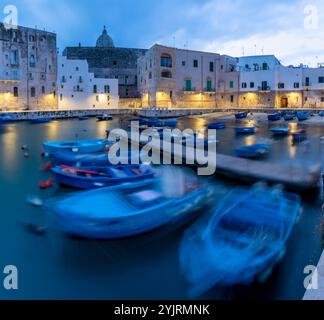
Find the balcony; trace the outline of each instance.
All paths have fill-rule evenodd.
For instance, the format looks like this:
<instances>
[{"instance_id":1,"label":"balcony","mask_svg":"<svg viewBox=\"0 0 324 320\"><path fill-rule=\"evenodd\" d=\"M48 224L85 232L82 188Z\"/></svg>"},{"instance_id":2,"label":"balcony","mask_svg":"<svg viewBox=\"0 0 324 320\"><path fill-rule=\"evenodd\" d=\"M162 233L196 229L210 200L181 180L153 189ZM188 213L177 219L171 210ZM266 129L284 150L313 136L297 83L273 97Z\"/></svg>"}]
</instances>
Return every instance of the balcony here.
<instances>
[{"instance_id":1,"label":"balcony","mask_svg":"<svg viewBox=\"0 0 324 320\"><path fill-rule=\"evenodd\" d=\"M303 88L307 88L306 89L311 87L312 85L312 83L310 82L305 82L302 84Z\"/></svg>"},{"instance_id":2,"label":"balcony","mask_svg":"<svg viewBox=\"0 0 324 320\"><path fill-rule=\"evenodd\" d=\"M204 88L204 93L212 94L216 94L216 89L214 88Z\"/></svg>"},{"instance_id":3,"label":"balcony","mask_svg":"<svg viewBox=\"0 0 324 320\"><path fill-rule=\"evenodd\" d=\"M269 86L259 86L258 89L258 91L263 92L270 92L271 91L271 87Z\"/></svg>"},{"instance_id":4,"label":"balcony","mask_svg":"<svg viewBox=\"0 0 324 320\"><path fill-rule=\"evenodd\" d=\"M195 87L191 87L193 88L188 89L190 88L183 88L183 91L186 93L196 93L197 91Z\"/></svg>"},{"instance_id":5,"label":"balcony","mask_svg":"<svg viewBox=\"0 0 324 320\"><path fill-rule=\"evenodd\" d=\"M19 83L20 81L20 79L18 75L17 74L13 74L9 75L5 74L4 75L0 75L0 82L3 83Z\"/></svg>"}]
</instances>

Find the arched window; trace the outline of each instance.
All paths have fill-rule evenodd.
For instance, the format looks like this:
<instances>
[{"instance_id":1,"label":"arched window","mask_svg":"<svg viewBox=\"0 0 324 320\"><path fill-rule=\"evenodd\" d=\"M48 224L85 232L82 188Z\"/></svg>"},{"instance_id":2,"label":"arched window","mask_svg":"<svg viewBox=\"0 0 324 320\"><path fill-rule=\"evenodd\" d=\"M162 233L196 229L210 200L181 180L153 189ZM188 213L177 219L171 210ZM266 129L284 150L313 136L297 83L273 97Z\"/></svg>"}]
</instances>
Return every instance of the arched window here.
<instances>
[{"instance_id":1,"label":"arched window","mask_svg":"<svg viewBox=\"0 0 324 320\"><path fill-rule=\"evenodd\" d=\"M152 72L150 72L149 75L149 79L152 79Z\"/></svg>"},{"instance_id":2,"label":"arched window","mask_svg":"<svg viewBox=\"0 0 324 320\"><path fill-rule=\"evenodd\" d=\"M168 70L163 70L161 73L161 77L164 78L172 78L172 73Z\"/></svg>"},{"instance_id":3,"label":"arched window","mask_svg":"<svg viewBox=\"0 0 324 320\"><path fill-rule=\"evenodd\" d=\"M162 54L161 57L161 67L172 68L172 57L168 54Z\"/></svg>"},{"instance_id":4,"label":"arched window","mask_svg":"<svg viewBox=\"0 0 324 320\"><path fill-rule=\"evenodd\" d=\"M31 87L31 97L35 97L36 95L36 91L35 87Z\"/></svg>"},{"instance_id":5,"label":"arched window","mask_svg":"<svg viewBox=\"0 0 324 320\"><path fill-rule=\"evenodd\" d=\"M36 62L35 57L34 55L30 55L30 67L35 67Z\"/></svg>"}]
</instances>

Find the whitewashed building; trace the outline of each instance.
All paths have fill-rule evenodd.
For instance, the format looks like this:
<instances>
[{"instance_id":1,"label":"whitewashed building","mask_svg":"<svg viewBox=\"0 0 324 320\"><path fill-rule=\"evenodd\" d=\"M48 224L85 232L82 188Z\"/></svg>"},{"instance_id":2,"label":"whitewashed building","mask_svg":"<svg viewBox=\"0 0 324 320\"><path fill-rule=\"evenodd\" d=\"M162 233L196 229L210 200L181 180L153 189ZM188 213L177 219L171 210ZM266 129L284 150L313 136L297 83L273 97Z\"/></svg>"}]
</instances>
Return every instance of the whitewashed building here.
<instances>
[{"instance_id":1,"label":"whitewashed building","mask_svg":"<svg viewBox=\"0 0 324 320\"><path fill-rule=\"evenodd\" d=\"M212 53L173 48L159 45L155 45L147 51L145 55L138 60L138 87L142 97L142 107L192 108L237 107L239 92L239 74L236 70L237 59L229 56L222 56L216 53Z\"/></svg>"},{"instance_id":2,"label":"whitewashed building","mask_svg":"<svg viewBox=\"0 0 324 320\"><path fill-rule=\"evenodd\" d=\"M317 68L310 68L304 65L296 66L283 66L275 56L260 56L240 57L238 63L238 69L240 72L240 93L239 106L245 108L316 108L324 108L324 69L321 65Z\"/></svg>"},{"instance_id":3,"label":"whitewashed building","mask_svg":"<svg viewBox=\"0 0 324 320\"><path fill-rule=\"evenodd\" d=\"M89 68L87 60L72 60L68 59L64 56L59 56L58 61L58 101L59 109L117 109L119 104L118 87L118 79L95 78L93 73L89 72Z\"/></svg>"}]
</instances>

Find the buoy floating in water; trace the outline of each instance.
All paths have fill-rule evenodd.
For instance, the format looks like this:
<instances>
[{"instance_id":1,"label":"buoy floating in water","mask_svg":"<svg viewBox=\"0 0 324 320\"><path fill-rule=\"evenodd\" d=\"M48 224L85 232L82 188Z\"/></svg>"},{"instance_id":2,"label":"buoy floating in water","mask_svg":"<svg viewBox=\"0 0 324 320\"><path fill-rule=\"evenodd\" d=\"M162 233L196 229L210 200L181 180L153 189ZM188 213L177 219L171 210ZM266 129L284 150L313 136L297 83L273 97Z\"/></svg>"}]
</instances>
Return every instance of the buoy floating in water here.
<instances>
[{"instance_id":1,"label":"buoy floating in water","mask_svg":"<svg viewBox=\"0 0 324 320\"><path fill-rule=\"evenodd\" d=\"M50 162L45 163L43 166L43 170L46 171L50 170L52 167L52 162L48 161Z\"/></svg>"},{"instance_id":2,"label":"buoy floating in water","mask_svg":"<svg viewBox=\"0 0 324 320\"><path fill-rule=\"evenodd\" d=\"M45 157L46 154L44 150L41 150L40 153L41 157Z\"/></svg>"},{"instance_id":3,"label":"buoy floating in water","mask_svg":"<svg viewBox=\"0 0 324 320\"><path fill-rule=\"evenodd\" d=\"M49 188L53 186L53 180L51 179L46 180L48 181L43 181L39 182L39 188L41 189L45 189Z\"/></svg>"},{"instance_id":4,"label":"buoy floating in water","mask_svg":"<svg viewBox=\"0 0 324 320\"><path fill-rule=\"evenodd\" d=\"M24 155L25 158L28 158L29 157L29 153L27 152L25 152Z\"/></svg>"},{"instance_id":5,"label":"buoy floating in water","mask_svg":"<svg viewBox=\"0 0 324 320\"><path fill-rule=\"evenodd\" d=\"M21 149L24 150L28 150L28 145L26 144L22 146Z\"/></svg>"}]
</instances>

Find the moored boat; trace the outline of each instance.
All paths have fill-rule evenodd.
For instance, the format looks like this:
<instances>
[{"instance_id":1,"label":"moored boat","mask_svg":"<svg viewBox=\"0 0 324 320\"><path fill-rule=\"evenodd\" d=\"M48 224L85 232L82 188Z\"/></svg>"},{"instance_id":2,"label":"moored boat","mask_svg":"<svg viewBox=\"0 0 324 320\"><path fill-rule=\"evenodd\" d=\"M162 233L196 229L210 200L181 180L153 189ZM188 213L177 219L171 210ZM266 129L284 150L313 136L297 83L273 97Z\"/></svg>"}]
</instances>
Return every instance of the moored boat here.
<instances>
[{"instance_id":1,"label":"moored boat","mask_svg":"<svg viewBox=\"0 0 324 320\"><path fill-rule=\"evenodd\" d=\"M296 115L296 113L292 112L286 112L288 113L284 116L284 120L286 121L290 121L295 119Z\"/></svg>"},{"instance_id":2,"label":"moored boat","mask_svg":"<svg viewBox=\"0 0 324 320\"><path fill-rule=\"evenodd\" d=\"M44 118L35 118L30 120L30 123L35 124L49 123L50 122L54 119L50 118L47 118L48 117Z\"/></svg>"},{"instance_id":3,"label":"moored boat","mask_svg":"<svg viewBox=\"0 0 324 320\"><path fill-rule=\"evenodd\" d=\"M276 113L274 114L268 115L268 120L271 121L277 121L281 119L281 115L280 113Z\"/></svg>"},{"instance_id":4,"label":"moored boat","mask_svg":"<svg viewBox=\"0 0 324 320\"><path fill-rule=\"evenodd\" d=\"M97 116L97 120L100 121L109 121L113 119L114 118L110 115L108 114L102 114L104 115Z\"/></svg>"},{"instance_id":5,"label":"moored boat","mask_svg":"<svg viewBox=\"0 0 324 320\"><path fill-rule=\"evenodd\" d=\"M71 235L87 238L102 239L113 239L129 237L152 231L166 225L177 223L189 217L213 201L215 193L215 188L209 184L203 182L194 175L180 175L178 169L165 181L166 175L162 173L160 178L153 179L152 183L142 182L128 183L117 186L82 192L50 201L45 204L47 209L52 212L65 231Z\"/></svg>"},{"instance_id":6,"label":"moored boat","mask_svg":"<svg viewBox=\"0 0 324 320\"><path fill-rule=\"evenodd\" d=\"M293 142L296 143L301 142L307 139L307 134L306 130L302 129L297 131L293 133L292 132L293 138Z\"/></svg>"},{"instance_id":7,"label":"moored boat","mask_svg":"<svg viewBox=\"0 0 324 320\"><path fill-rule=\"evenodd\" d=\"M80 168L62 165L52 168L51 170L55 177L57 183L66 186L78 189L93 189L106 187L126 183L132 183L138 181L143 181L154 177L155 173L150 166L138 165L123 165L99 167L86 167Z\"/></svg>"},{"instance_id":8,"label":"moored boat","mask_svg":"<svg viewBox=\"0 0 324 320\"><path fill-rule=\"evenodd\" d=\"M307 111L300 111L298 112L297 113L297 117L299 121L304 121L308 119L310 115L311 114Z\"/></svg>"},{"instance_id":9,"label":"moored boat","mask_svg":"<svg viewBox=\"0 0 324 320\"><path fill-rule=\"evenodd\" d=\"M215 129L217 130L226 128L226 123L224 122L215 122L217 123L212 123L208 125L208 129Z\"/></svg>"},{"instance_id":10,"label":"moored boat","mask_svg":"<svg viewBox=\"0 0 324 320\"><path fill-rule=\"evenodd\" d=\"M287 126L283 126L281 127L276 127L271 129L272 134L275 135L288 135L290 132L290 128Z\"/></svg>"},{"instance_id":11,"label":"moored boat","mask_svg":"<svg viewBox=\"0 0 324 320\"><path fill-rule=\"evenodd\" d=\"M81 116L78 118L80 121L84 121L89 119L89 117L87 116Z\"/></svg>"},{"instance_id":12,"label":"moored boat","mask_svg":"<svg viewBox=\"0 0 324 320\"><path fill-rule=\"evenodd\" d=\"M248 112L244 112L236 114L235 113L235 118L238 119L242 119L247 118L248 114Z\"/></svg>"},{"instance_id":13,"label":"moored boat","mask_svg":"<svg viewBox=\"0 0 324 320\"><path fill-rule=\"evenodd\" d=\"M324 117L324 111L320 111L319 114L320 117Z\"/></svg>"},{"instance_id":14,"label":"moored boat","mask_svg":"<svg viewBox=\"0 0 324 320\"><path fill-rule=\"evenodd\" d=\"M253 126L249 127L236 127L235 130L236 134L254 134L256 132L256 128Z\"/></svg>"},{"instance_id":15,"label":"moored boat","mask_svg":"<svg viewBox=\"0 0 324 320\"><path fill-rule=\"evenodd\" d=\"M301 208L301 202L298 195L283 192L280 188L256 187L250 188L236 188L227 195L220 204L207 224L191 227L186 233L182 241L180 249L180 264L183 273L187 278L191 286L190 296L197 297L206 292L215 286L231 286L241 284L251 284L256 278L262 283L269 277L275 265L280 262L285 253L286 244Z\"/></svg>"},{"instance_id":16,"label":"moored boat","mask_svg":"<svg viewBox=\"0 0 324 320\"><path fill-rule=\"evenodd\" d=\"M4 124L14 122L17 120L15 116L8 114L4 114L6 115L0 115L0 123Z\"/></svg>"},{"instance_id":17,"label":"moored boat","mask_svg":"<svg viewBox=\"0 0 324 320\"><path fill-rule=\"evenodd\" d=\"M259 158L264 156L268 154L271 147L271 145L269 144L253 144L255 145L247 146L242 146L234 149L234 151L238 157L247 158Z\"/></svg>"},{"instance_id":18,"label":"moored boat","mask_svg":"<svg viewBox=\"0 0 324 320\"><path fill-rule=\"evenodd\" d=\"M68 141L48 142L44 142L43 145L44 151L48 154L55 154L56 152L65 150L68 151L84 153L91 153L100 152L104 150L109 142L106 140L101 139L97 139L95 140L74 140Z\"/></svg>"}]
</instances>

